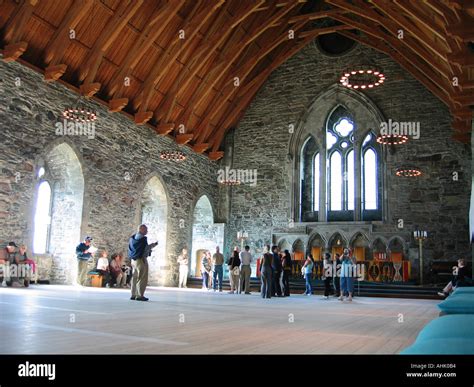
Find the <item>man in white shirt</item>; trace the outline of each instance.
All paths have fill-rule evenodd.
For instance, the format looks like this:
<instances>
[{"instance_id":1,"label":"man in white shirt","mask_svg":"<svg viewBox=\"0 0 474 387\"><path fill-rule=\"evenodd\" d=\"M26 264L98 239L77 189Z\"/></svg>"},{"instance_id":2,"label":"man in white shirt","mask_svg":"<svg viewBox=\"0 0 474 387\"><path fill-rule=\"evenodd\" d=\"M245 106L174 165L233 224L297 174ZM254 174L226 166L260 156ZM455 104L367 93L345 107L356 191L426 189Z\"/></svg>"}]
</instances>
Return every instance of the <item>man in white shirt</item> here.
<instances>
[{"instance_id":1,"label":"man in white shirt","mask_svg":"<svg viewBox=\"0 0 474 387\"><path fill-rule=\"evenodd\" d=\"M250 252L249 253L250 247L245 245L245 250L240 253L241 266L240 287L240 291L244 291L245 287L245 294L250 294L250 284L251 268L252 256Z\"/></svg>"}]
</instances>

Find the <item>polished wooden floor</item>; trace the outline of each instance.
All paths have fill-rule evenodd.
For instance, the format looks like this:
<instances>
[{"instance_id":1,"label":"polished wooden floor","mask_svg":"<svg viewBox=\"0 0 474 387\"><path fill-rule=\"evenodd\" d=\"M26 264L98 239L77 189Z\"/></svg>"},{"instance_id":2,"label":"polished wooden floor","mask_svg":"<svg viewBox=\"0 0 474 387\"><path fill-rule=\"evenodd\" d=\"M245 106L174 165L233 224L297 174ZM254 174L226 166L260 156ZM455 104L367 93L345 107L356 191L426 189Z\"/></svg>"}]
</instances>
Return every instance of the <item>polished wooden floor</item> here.
<instances>
[{"instance_id":1,"label":"polished wooden floor","mask_svg":"<svg viewBox=\"0 0 474 387\"><path fill-rule=\"evenodd\" d=\"M29 288L0 288L0 330L3 334L0 343L0 353L7 354L388 354L397 353L412 343L423 326L438 316L437 301L378 298L356 298L352 303L339 301L334 297L324 301L320 295L312 296L293 295L289 298L262 299L255 293L247 295L208 292L195 289L149 288L146 295L150 298L149 302L129 301L130 290L86 288L52 285L34 285Z\"/></svg>"}]
</instances>

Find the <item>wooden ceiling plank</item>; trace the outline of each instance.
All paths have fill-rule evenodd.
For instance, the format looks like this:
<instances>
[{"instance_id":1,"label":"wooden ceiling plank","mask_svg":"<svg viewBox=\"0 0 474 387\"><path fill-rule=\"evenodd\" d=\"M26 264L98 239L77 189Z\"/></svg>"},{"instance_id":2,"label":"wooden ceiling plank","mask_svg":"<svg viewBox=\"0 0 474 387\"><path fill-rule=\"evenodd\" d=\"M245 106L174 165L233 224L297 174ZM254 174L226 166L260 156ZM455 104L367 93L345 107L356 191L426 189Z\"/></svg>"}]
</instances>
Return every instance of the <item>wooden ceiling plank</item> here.
<instances>
[{"instance_id":1,"label":"wooden ceiling plank","mask_svg":"<svg viewBox=\"0 0 474 387\"><path fill-rule=\"evenodd\" d=\"M235 60L240 57L241 54L248 45L254 41L266 31L270 28L273 23L281 19L297 6L297 3L292 3L289 7L279 10L267 20L265 25L257 24L252 30L247 32L247 37L240 45L239 49L232 51L231 55L225 57L216 63L216 68L220 68L220 64L224 66L219 72L217 76L211 81L209 83L201 82L201 85L205 85L204 92L199 94L195 92L194 96L196 100L192 104L188 105L188 109L192 109L195 107L200 105L203 101L212 91L214 87L230 68ZM185 117L190 113L185 111L184 114Z\"/></svg>"},{"instance_id":2,"label":"wooden ceiling plank","mask_svg":"<svg viewBox=\"0 0 474 387\"><path fill-rule=\"evenodd\" d=\"M9 62L17 60L26 50L28 47L28 43L20 40L23 36L25 28L33 13L34 9L38 2L38 0L25 0L19 7L6 24L3 36L4 47L2 60L5 62Z\"/></svg>"},{"instance_id":3,"label":"wooden ceiling plank","mask_svg":"<svg viewBox=\"0 0 474 387\"><path fill-rule=\"evenodd\" d=\"M93 83L98 69L106 52L112 43L119 35L122 30L142 5L144 0L130 0L120 2L118 7L102 32L89 53L90 59L86 61L85 65L81 67L79 75L79 81L84 81L84 84L88 84Z\"/></svg>"},{"instance_id":4,"label":"wooden ceiling plank","mask_svg":"<svg viewBox=\"0 0 474 387\"><path fill-rule=\"evenodd\" d=\"M220 92L215 94L204 113L201 121L196 130L196 134L198 134L198 141L203 141L209 131L211 122L221 109L222 105L225 104L230 97L239 88L234 85L232 80L238 77L240 85L241 84L245 83L245 79L252 70L260 61L263 58L276 47L282 43L289 40L286 26L285 26L279 30L279 34L268 34L264 37L267 38L261 43L261 47L258 53L252 55L245 64L240 63L236 63L230 71L232 74L228 74L226 84ZM300 29L308 22L306 21L301 21L292 28L296 33ZM275 36L279 36L279 38L275 40Z\"/></svg>"},{"instance_id":5,"label":"wooden ceiling plank","mask_svg":"<svg viewBox=\"0 0 474 387\"><path fill-rule=\"evenodd\" d=\"M176 84L179 85L181 90L185 90L194 79L197 73L201 70L215 50L224 42L235 27L253 13L257 7L264 3L264 0L260 0L254 4L246 3L244 7L240 8L240 12L236 12L233 18L228 21L230 27L226 28L224 33L217 33L213 39L209 39L211 34L214 34L215 30L214 28L210 28L204 39L204 43L194 56L192 61L185 66ZM163 103L156 109L161 112L162 106L165 113L165 121L169 120L177 99L178 93L169 93ZM223 19L223 17L227 11L227 6L223 11L220 20L213 24L218 27L218 22ZM157 115L157 111L154 112L157 119L161 119L161 117ZM187 79L182 84L183 78ZM185 125L185 123L180 123Z\"/></svg>"},{"instance_id":6,"label":"wooden ceiling plank","mask_svg":"<svg viewBox=\"0 0 474 387\"><path fill-rule=\"evenodd\" d=\"M180 90L186 89L191 81L194 80L195 75L205 64L214 51L225 39L232 30L232 28L227 29L225 27L227 18L229 14L228 9L232 3L228 2L220 10L217 18L208 29L200 42L201 48L193 54L190 61L184 65L180 72L171 89L168 91L166 96L157 107L154 114L157 121L162 121L167 122L169 121L178 97ZM210 37L222 28L226 29L226 33L217 33L211 41ZM186 77L186 81L183 85L183 81ZM187 55L183 53L183 58ZM189 70L193 66L193 71Z\"/></svg>"},{"instance_id":7,"label":"wooden ceiling plank","mask_svg":"<svg viewBox=\"0 0 474 387\"><path fill-rule=\"evenodd\" d=\"M71 40L69 31L75 29L81 20L88 15L90 9L94 3L94 0L75 0L58 27L55 31L44 51L45 52L44 61L47 65L55 65L60 64L64 53Z\"/></svg>"},{"instance_id":8,"label":"wooden ceiling plank","mask_svg":"<svg viewBox=\"0 0 474 387\"><path fill-rule=\"evenodd\" d=\"M354 28L352 26L344 25L338 25L336 26L332 26L319 29L318 30L318 35L323 35L345 30L350 30ZM314 30L310 30L302 32L301 32L298 37L304 38L308 36L313 35L312 34Z\"/></svg>"},{"instance_id":9,"label":"wooden ceiling plank","mask_svg":"<svg viewBox=\"0 0 474 387\"><path fill-rule=\"evenodd\" d=\"M347 13L347 10L339 8L335 8L333 9L332 9L305 14L291 17L288 22L289 24L293 24L302 21L312 21L321 19L329 17L333 16L331 15L343 14ZM274 26L277 25L275 22Z\"/></svg>"},{"instance_id":10,"label":"wooden ceiling plank","mask_svg":"<svg viewBox=\"0 0 474 387\"><path fill-rule=\"evenodd\" d=\"M179 39L179 34L177 33L174 41L162 56L159 64L156 65L143 84L137 100L135 106L140 105L140 111L144 111L147 109L150 97L155 87L165 75L182 51L188 47L192 40L199 30L208 20L214 13L224 2L224 0L219 0L212 4L208 5L194 17L187 21L180 29L186 31L192 31L183 39ZM184 40L184 44L178 44L178 40Z\"/></svg>"},{"instance_id":11,"label":"wooden ceiling plank","mask_svg":"<svg viewBox=\"0 0 474 387\"><path fill-rule=\"evenodd\" d=\"M429 18L427 13L422 11L420 7L425 3L420 2L416 2L404 0L394 0L394 2L415 20L419 22L429 29L431 33L435 35L440 39L446 41L446 36L442 33L440 31L434 20Z\"/></svg>"},{"instance_id":12,"label":"wooden ceiling plank","mask_svg":"<svg viewBox=\"0 0 474 387\"><path fill-rule=\"evenodd\" d=\"M219 132L217 133L214 141L212 141L214 152L219 148L223 138L228 129L239 117L244 109L250 104L254 96L272 72L283 63L302 49L308 44L317 36L319 35L320 30L314 29L312 35L308 35L308 36L291 47L283 51L273 60L271 65L241 89L240 95L244 97L240 101L238 106L231 109L223 114L222 118L224 121L215 126Z\"/></svg>"},{"instance_id":13,"label":"wooden ceiling plank","mask_svg":"<svg viewBox=\"0 0 474 387\"><path fill-rule=\"evenodd\" d=\"M377 25L373 25L373 22L368 20L366 23L361 23L344 16L334 16L334 18L346 24L351 25L355 28L360 30L378 39L386 40L398 52L403 53L404 57L419 68L421 68L423 73L425 70L427 75L428 73L432 79L432 81L440 83L439 76L434 73L432 69L434 69L439 72L439 74L443 76L446 89L454 91L453 87L451 83L453 75L434 67L430 68L430 63L424 64L417 59L419 55L423 60L428 59L428 53L421 48L414 45L407 36L405 39L398 39L391 35L385 33L380 30ZM405 50L402 45L409 49ZM412 53L412 49L417 51L413 52Z\"/></svg>"},{"instance_id":14,"label":"wooden ceiling plank","mask_svg":"<svg viewBox=\"0 0 474 387\"><path fill-rule=\"evenodd\" d=\"M131 77L132 71L153 44L154 42L162 33L185 2L185 0L179 0L179 2L169 2L162 6L141 33L137 44L132 47L127 54L110 83L108 95L117 98L122 92L124 87L124 81L127 76ZM157 28L154 24L158 24Z\"/></svg>"},{"instance_id":15,"label":"wooden ceiling plank","mask_svg":"<svg viewBox=\"0 0 474 387\"><path fill-rule=\"evenodd\" d=\"M6 45L20 42L23 35L26 26L29 20L33 13L35 6L38 4L39 0L24 0L22 4L20 5L18 10L7 23L4 30L3 40Z\"/></svg>"},{"instance_id":16,"label":"wooden ceiling plank","mask_svg":"<svg viewBox=\"0 0 474 387\"><path fill-rule=\"evenodd\" d=\"M359 0L353 5L341 0L326 0L331 4L347 10L362 18L367 19L387 29L393 36L397 36L399 30L402 25L392 19L385 17L385 18L370 8L363 1ZM404 44L410 47L410 49L416 52L426 60L429 62L427 63L434 62L441 73L444 69L446 70L448 63L446 56L447 49L443 51L438 50L434 47L426 42L422 42L425 49L419 45L420 41L409 36L405 36L396 44ZM434 60L433 56L425 50L426 48L436 53L443 63ZM350 18L335 14L333 18L342 22L343 23ZM448 74L444 71L445 76L449 79Z\"/></svg>"}]
</instances>

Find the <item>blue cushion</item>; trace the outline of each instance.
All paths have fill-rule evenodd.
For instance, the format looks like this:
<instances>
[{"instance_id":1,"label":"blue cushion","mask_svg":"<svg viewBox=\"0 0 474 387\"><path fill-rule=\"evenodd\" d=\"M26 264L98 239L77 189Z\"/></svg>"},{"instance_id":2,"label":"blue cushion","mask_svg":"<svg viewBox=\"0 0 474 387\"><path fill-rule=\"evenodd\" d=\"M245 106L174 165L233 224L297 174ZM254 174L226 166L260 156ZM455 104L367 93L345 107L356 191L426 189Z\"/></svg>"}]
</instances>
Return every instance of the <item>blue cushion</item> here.
<instances>
[{"instance_id":1,"label":"blue cushion","mask_svg":"<svg viewBox=\"0 0 474 387\"><path fill-rule=\"evenodd\" d=\"M417 338L416 342L433 339L444 338L460 338L474 340L474 314L452 314L450 315L446 315L431 321L422 329Z\"/></svg>"},{"instance_id":2,"label":"blue cushion","mask_svg":"<svg viewBox=\"0 0 474 387\"><path fill-rule=\"evenodd\" d=\"M433 339L417 341L412 345L403 350L400 354L405 355L415 355L438 354L458 354L462 355L467 354L474 354L474 340L458 338L439 338Z\"/></svg>"},{"instance_id":3,"label":"blue cushion","mask_svg":"<svg viewBox=\"0 0 474 387\"><path fill-rule=\"evenodd\" d=\"M452 295L457 294L455 295L462 294L474 294L474 286L471 286L467 287L457 287L453 293L452 294Z\"/></svg>"},{"instance_id":4,"label":"blue cushion","mask_svg":"<svg viewBox=\"0 0 474 387\"><path fill-rule=\"evenodd\" d=\"M438 304L439 309L443 312L447 314L474 314L474 294L467 293L463 294L459 294L450 296L442 302Z\"/></svg>"}]
</instances>

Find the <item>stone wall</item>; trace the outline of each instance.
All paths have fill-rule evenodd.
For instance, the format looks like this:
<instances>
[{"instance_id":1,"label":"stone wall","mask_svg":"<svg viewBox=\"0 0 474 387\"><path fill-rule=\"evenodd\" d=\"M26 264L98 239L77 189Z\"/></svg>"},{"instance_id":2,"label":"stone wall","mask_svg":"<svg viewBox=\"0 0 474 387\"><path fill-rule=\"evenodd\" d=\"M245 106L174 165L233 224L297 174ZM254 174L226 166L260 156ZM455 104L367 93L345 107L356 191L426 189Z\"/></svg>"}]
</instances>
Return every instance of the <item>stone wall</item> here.
<instances>
[{"instance_id":1,"label":"stone wall","mask_svg":"<svg viewBox=\"0 0 474 387\"><path fill-rule=\"evenodd\" d=\"M202 194L206 194L214 206L218 207L217 164L208 160L205 156L196 154L186 147L181 147L188 158L182 163L165 162L159 158L160 151L178 147L173 140L159 136L146 126L138 126L122 114L110 114L105 107L92 101L80 102L97 111L98 115L94 136L80 135L58 136L54 125L59 121L64 108L75 105L79 102L79 96L59 83L45 83L41 75L17 63L7 63L0 62L0 121L2 137L0 144L0 244L13 240L27 243L31 250L33 238L33 225L35 196L38 184L37 171L40 166L45 166L51 175L62 168L66 171L66 180L73 178L54 156L57 145L66 144L76 155L84 180L84 200L81 214L65 210L62 226L60 218L53 219L52 231L56 230L56 237L51 242L54 256L51 278L56 282L67 283L71 281L69 264L74 265L74 247L84 235L93 235L96 248L109 250L109 254L118 251L126 251L128 238L135 230L141 219L143 192L146 184L153 176L157 176L163 184L167 197L167 234L166 263L157 270L152 270L151 282L169 285L176 283L177 273L176 259L182 247L191 243L193 205ZM47 178L56 183L56 205L67 205L68 197L74 197L74 185L61 184L61 172L59 176ZM65 246L60 243L61 227L66 225L69 215L80 225L76 239Z\"/></svg>"},{"instance_id":2,"label":"stone wall","mask_svg":"<svg viewBox=\"0 0 474 387\"><path fill-rule=\"evenodd\" d=\"M371 232L384 236L385 241L399 234L407 245L406 250L415 267L417 254L416 246L410 235L416 226L429 231L429 238L425 244L425 261L427 266L432 259L449 259L455 256L470 256L469 217L469 203L471 184L471 148L451 139L450 115L446 106L408 73L386 56L361 45L341 57L329 57L323 54L313 45L309 45L273 72L248 109L232 135L233 158L229 163L236 169L258 169L258 181L257 186L244 185L233 187L229 223L227 229L226 254L235 243L237 230L248 231L252 248L260 250L263 243L276 242L279 235L290 234L308 235L312 229L305 224L292 223L295 219L294 189L298 182L295 160L299 155L291 147L298 129L312 128L316 124L310 120L327 119L310 113L310 109L323 110L333 107L336 102L344 104L351 99L336 91L331 99L317 98L336 85L343 70L353 64L371 61L382 67L387 79L384 85L365 92L363 98L370 102L385 119L420 123L421 137L397 148L395 155L385 151L384 158L385 199L384 221L371 223ZM397 178L393 172L400 164L416 164L423 170L423 176L415 179ZM358 226L354 225L348 232L348 240L355 233ZM326 230L338 228L337 224L326 224ZM403 220L403 229L397 228L399 218ZM379 129L375 127L364 127L360 130ZM374 241L375 235L367 235L370 241ZM458 180L453 179L453 172L457 172ZM313 130L323 130L318 126ZM312 105L317 100L317 106Z\"/></svg>"}]
</instances>

